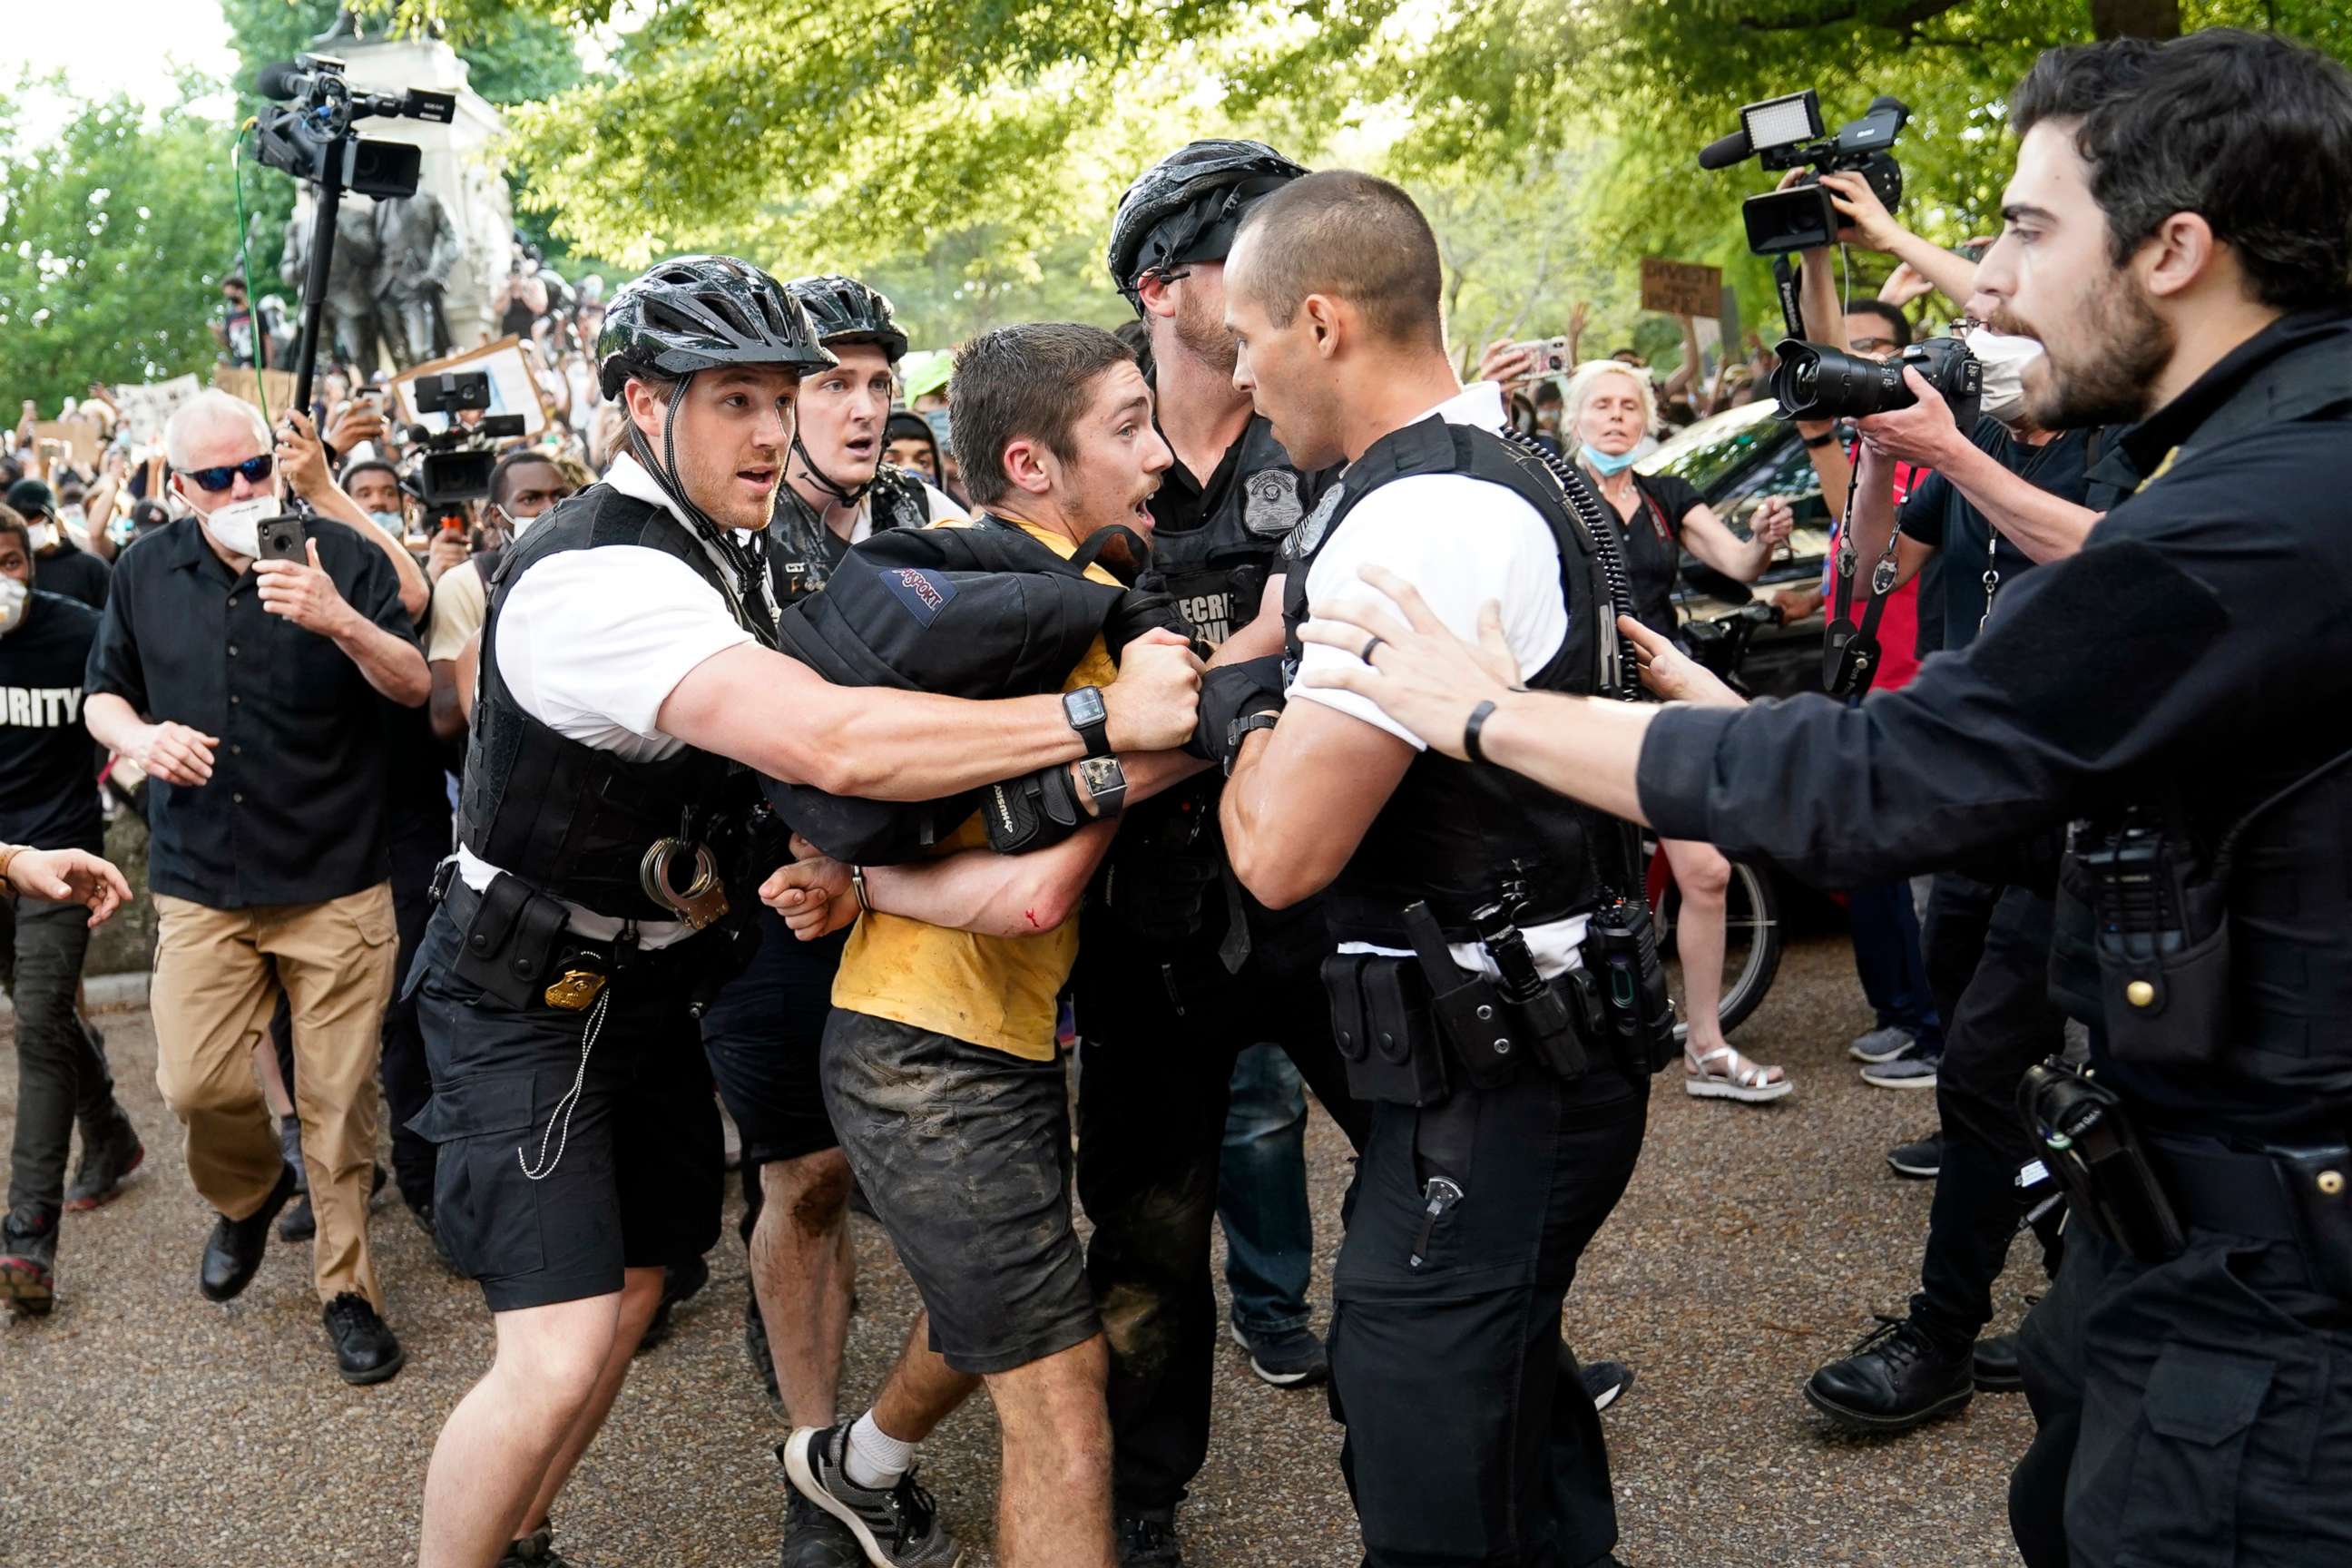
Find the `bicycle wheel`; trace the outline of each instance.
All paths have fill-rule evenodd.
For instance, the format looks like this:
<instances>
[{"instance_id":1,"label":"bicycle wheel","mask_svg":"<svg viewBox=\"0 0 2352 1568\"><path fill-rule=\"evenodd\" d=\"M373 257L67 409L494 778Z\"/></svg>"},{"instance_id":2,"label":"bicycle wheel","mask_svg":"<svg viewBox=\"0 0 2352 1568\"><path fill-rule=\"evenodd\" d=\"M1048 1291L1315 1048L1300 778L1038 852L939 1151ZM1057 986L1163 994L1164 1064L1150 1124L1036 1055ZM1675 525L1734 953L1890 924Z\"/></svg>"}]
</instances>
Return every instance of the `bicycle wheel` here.
<instances>
[{"instance_id":1,"label":"bicycle wheel","mask_svg":"<svg viewBox=\"0 0 2352 1568\"><path fill-rule=\"evenodd\" d=\"M1781 958L1783 939L1776 896L1768 874L1734 860L1726 898L1725 965L1718 1016L1727 1033L1753 1013L1769 988ZM1662 950L1671 946L1679 918L1680 890L1670 883L1657 912ZM1675 992L1682 993L1678 950L1674 974Z\"/></svg>"}]
</instances>

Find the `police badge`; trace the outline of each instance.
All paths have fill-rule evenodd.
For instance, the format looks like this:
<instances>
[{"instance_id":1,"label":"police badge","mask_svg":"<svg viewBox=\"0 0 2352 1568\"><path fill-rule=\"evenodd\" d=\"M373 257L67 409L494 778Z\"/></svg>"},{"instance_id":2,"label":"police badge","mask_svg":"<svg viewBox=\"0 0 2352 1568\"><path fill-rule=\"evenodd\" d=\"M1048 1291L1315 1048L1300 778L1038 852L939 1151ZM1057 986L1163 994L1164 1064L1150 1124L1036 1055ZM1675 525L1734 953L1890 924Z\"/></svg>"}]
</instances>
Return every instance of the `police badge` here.
<instances>
[{"instance_id":1,"label":"police badge","mask_svg":"<svg viewBox=\"0 0 2352 1568\"><path fill-rule=\"evenodd\" d=\"M1302 560L1312 555L1319 545L1341 500L1344 490L1344 483L1334 483L1322 496L1313 511L1307 514L1282 545L1282 553L1290 560Z\"/></svg>"},{"instance_id":2,"label":"police badge","mask_svg":"<svg viewBox=\"0 0 2352 1568\"><path fill-rule=\"evenodd\" d=\"M1264 470L1248 477L1244 487L1244 523L1251 532L1263 538L1286 537L1298 524L1304 510L1298 498L1297 474L1286 468Z\"/></svg>"}]
</instances>

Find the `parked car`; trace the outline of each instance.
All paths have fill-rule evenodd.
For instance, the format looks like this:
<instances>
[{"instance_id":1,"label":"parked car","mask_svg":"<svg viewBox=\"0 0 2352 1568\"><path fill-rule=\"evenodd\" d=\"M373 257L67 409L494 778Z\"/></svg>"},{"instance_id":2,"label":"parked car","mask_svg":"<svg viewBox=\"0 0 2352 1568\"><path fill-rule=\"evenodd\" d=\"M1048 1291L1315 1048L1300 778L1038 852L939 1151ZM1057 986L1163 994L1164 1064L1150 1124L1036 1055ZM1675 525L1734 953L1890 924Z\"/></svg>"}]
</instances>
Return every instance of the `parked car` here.
<instances>
[{"instance_id":1,"label":"parked car","mask_svg":"<svg viewBox=\"0 0 2352 1568\"><path fill-rule=\"evenodd\" d=\"M1775 558L1756 584L1740 584L1685 552L1675 602L1684 621L1718 616L1780 589L1819 587L1834 523L1795 426L1776 417L1776 405L1768 398L1728 410L1691 426L1635 465L1643 473L1674 475L1691 484L1735 532L1746 536L1750 515L1768 498L1786 497L1795 511L1795 528L1785 552ZM1781 696L1821 689L1820 656L1824 620L1818 613L1794 624L1758 627L1748 645L1742 674L1759 695Z\"/></svg>"}]
</instances>

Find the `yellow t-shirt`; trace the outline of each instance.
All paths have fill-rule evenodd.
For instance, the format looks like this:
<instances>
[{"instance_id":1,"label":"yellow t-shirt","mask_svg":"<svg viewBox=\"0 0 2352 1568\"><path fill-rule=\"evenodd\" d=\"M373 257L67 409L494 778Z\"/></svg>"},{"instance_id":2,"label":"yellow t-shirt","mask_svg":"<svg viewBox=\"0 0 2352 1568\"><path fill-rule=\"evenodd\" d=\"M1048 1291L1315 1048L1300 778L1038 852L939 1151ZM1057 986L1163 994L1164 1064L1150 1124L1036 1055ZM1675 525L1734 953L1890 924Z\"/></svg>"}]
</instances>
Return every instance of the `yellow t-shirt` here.
<instances>
[{"instance_id":1,"label":"yellow t-shirt","mask_svg":"<svg viewBox=\"0 0 2352 1568\"><path fill-rule=\"evenodd\" d=\"M1041 1062L1055 1056L1056 1000L1075 962L1079 932L1076 915L1051 930L1018 939L979 935L877 911L860 915L846 944L832 994L832 1005ZM1118 673L1099 637L1066 681L1065 690L1109 686ZM942 854L987 846L985 824L977 812L942 846ZM1022 523L1023 530L1066 559L1076 553L1069 540ZM1118 580L1097 564L1085 573L1089 580L1115 586Z\"/></svg>"}]
</instances>

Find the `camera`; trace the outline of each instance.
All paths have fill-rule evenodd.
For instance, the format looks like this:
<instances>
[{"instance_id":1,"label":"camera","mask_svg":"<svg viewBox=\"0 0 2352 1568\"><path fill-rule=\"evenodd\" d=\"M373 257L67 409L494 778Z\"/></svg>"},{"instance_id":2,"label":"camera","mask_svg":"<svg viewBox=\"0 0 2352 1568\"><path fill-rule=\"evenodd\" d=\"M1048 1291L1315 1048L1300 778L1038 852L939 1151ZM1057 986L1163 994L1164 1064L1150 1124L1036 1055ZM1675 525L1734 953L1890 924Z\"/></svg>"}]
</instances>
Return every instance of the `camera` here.
<instances>
[{"instance_id":1,"label":"camera","mask_svg":"<svg viewBox=\"0 0 2352 1568\"><path fill-rule=\"evenodd\" d=\"M1859 357L1831 347L1790 339L1778 345L1779 363L1769 384L1783 418L1822 420L1866 416L1910 406L1917 401L1903 377L1905 367L1916 371L1951 406L1955 422L1963 432L1972 429L1977 422L1983 387L1983 364L1956 338L1933 338L1909 345L1885 361Z\"/></svg>"},{"instance_id":2,"label":"camera","mask_svg":"<svg viewBox=\"0 0 2352 1568\"><path fill-rule=\"evenodd\" d=\"M424 448L416 475L416 489L429 514L442 522L463 515L462 503L488 497L490 477L497 461L496 443L525 435L525 420L521 415L487 415L492 395L489 375L483 372L452 372L417 377L413 394L419 414L446 416L450 427L436 433L420 425L410 427L410 439ZM469 424L459 422L466 414L483 416Z\"/></svg>"},{"instance_id":3,"label":"camera","mask_svg":"<svg viewBox=\"0 0 2352 1568\"><path fill-rule=\"evenodd\" d=\"M1574 370L1568 339L1562 335L1551 339L1514 343L1511 348L1527 353L1529 357L1528 374L1538 377L1567 374Z\"/></svg>"},{"instance_id":4,"label":"camera","mask_svg":"<svg viewBox=\"0 0 2352 1568\"><path fill-rule=\"evenodd\" d=\"M1700 167L1717 170L1755 155L1766 169L1779 171L1809 166L1809 171L1792 188L1750 196L1741 209L1751 253L1767 257L1833 244L1843 220L1818 179L1822 173L1858 172L1890 211L1900 203L1902 170L1888 150L1911 112L1900 100L1884 94L1873 100L1865 115L1846 124L1824 141L1817 93L1810 89L1741 108L1741 128L1708 145L1699 155Z\"/></svg>"},{"instance_id":5,"label":"camera","mask_svg":"<svg viewBox=\"0 0 2352 1568\"><path fill-rule=\"evenodd\" d=\"M257 123L257 153L262 163L303 180L377 198L413 195L418 187L421 149L406 143L369 141L351 133L352 121L369 116L404 117L446 125L455 120L454 95L411 89L402 96L353 92L345 77L345 62L333 57L304 55L293 61L264 67L256 84L259 96L282 100L263 110Z\"/></svg>"}]
</instances>

